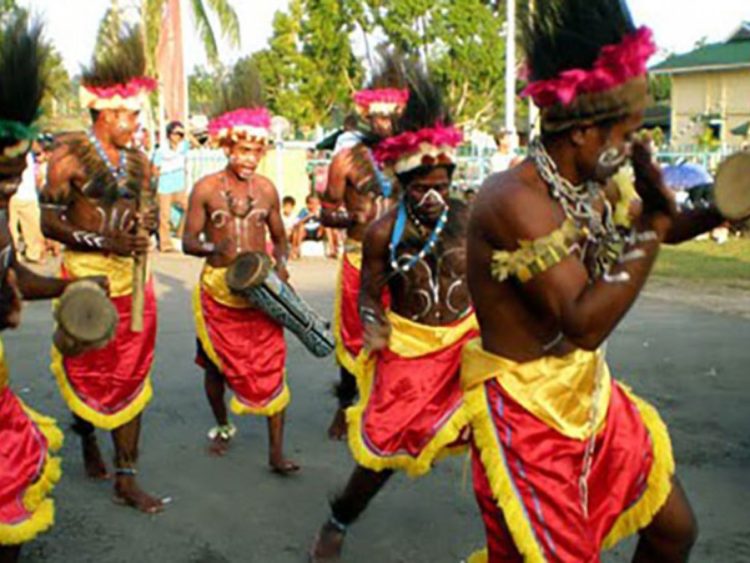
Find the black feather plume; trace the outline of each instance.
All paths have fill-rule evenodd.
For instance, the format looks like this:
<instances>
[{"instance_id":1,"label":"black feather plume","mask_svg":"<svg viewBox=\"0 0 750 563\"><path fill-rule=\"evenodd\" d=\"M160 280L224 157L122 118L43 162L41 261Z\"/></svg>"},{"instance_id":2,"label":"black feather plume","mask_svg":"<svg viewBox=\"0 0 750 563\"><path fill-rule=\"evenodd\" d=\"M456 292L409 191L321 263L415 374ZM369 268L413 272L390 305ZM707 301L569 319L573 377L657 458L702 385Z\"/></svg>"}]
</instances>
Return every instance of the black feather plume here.
<instances>
[{"instance_id":1,"label":"black feather plume","mask_svg":"<svg viewBox=\"0 0 750 563\"><path fill-rule=\"evenodd\" d=\"M533 12L529 13L527 7L520 20L524 22L522 26L521 42L528 60L530 81L547 80L555 77L563 71L576 68L591 69L603 46L620 43L624 36L634 31L635 27L628 8L624 0L535 0Z\"/></svg>"},{"instance_id":2,"label":"black feather plume","mask_svg":"<svg viewBox=\"0 0 750 563\"><path fill-rule=\"evenodd\" d=\"M406 67L408 66L403 55L394 51L385 51L380 53L377 65L373 68L371 77L366 86L366 89L383 89L387 88L402 89L407 87Z\"/></svg>"},{"instance_id":3,"label":"black feather plume","mask_svg":"<svg viewBox=\"0 0 750 563\"><path fill-rule=\"evenodd\" d=\"M144 76L146 69L146 59L141 28L137 26L123 26L115 40L109 42L95 53L89 66L82 69L81 81L83 85L94 87L109 87L119 84L125 84L132 79Z\"/></svg>"},{"instance_id":4,"label":"black feather plume","mask_svg":"<svg viewBox=\"0 0 750 563\"><path fill-rule=\"evenodd\" d=\"M46 77L43 70L49 49L43 42L41 23L34 21L30 22L28 17L23 11L10 16L10 18L0 29L0 119L20 122L29 126L35 121L40 103L46 87Z\"/></svg>"},{"instance_id":5,"label":"black feather plume","mask_svg":"<svg viewBox=\"0 0 750 563\"><path fill-rule=\"evenodd\" d=\"M436 83L431 80L422 66L416 63L408 63L405 72L406 80L409 91L409 99L403 113L395 125L396 134L408 131L417 131L421 129L434 127L438 125L451 125L453 121L440 89Z\"/></svg>"}]
</instances>

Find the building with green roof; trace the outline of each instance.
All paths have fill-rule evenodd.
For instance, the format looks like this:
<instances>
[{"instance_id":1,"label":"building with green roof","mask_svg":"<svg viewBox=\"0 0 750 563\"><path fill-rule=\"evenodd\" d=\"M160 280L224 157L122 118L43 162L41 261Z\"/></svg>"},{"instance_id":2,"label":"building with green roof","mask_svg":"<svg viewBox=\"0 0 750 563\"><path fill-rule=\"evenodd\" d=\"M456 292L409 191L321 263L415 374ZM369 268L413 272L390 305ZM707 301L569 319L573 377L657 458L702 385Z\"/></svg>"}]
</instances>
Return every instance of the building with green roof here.
<instances>
[{"instance_id":1,"label":"building with green roof","mask_svg":"<svg viewBox=\"0 0 750 563\"><path fill-rule=\"evenodd\" d=\"M671 144L677 147L695 145L697 137L708 127L712 130L717 140L726 147L739 147L748 140L747 132L750 127L750 21L742 23L726 42L703 45L688 53L673 55L650 69L652 73L669 75L672 81L671 98Z\"/></svg>"}]
</instances>

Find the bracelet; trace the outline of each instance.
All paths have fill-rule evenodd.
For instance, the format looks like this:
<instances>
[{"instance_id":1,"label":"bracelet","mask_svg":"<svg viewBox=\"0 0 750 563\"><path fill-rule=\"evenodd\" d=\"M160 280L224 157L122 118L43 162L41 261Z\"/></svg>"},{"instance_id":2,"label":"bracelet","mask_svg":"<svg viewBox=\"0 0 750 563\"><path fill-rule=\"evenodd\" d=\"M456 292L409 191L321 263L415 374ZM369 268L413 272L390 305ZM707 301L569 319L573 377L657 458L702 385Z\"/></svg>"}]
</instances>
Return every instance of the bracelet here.
<instances>
[{"instance_id":1,"label":"bracelet","mask_svg":"<svg viewBox=\"0 0 750 563\"><path fill-rule=\"evenodd\" d=\"M374 309L367 307L360 307L360 318L363 324L381 324L380 317Z\"/></svg>"},{"instance_id":2,"label":"bracelet","mask_svg":"<svg viewBox=\"0 0 750 563\"><path fill-rule=\"evenodd\" d=\"M347 529L347 525L341 522L332 515L331 515L329 519L329 524L334 528L341 534L346 534Z\"/></svg>"},{"instance_id":3,"label":"bracelet","mask_svg":"<svg viewBox=\"0 0 750 563\"><path fill-rule=\"evenodd\" d=\"M657 233L653 230L641 231L641 232L633 230L631 233L631 241L634 243L654 242L659 240Z\"/></svg>"},{"instance_id":4,"label":"bracelet","mask_svg":"<svg viewBox=\"0 0 750 563\"><path fill-rule=\"evenodd\" d=\"M606 283L614 284L617 283L628 283L631 279L630 273L623 271L616 274L610 274L605 272L602 277L603 281Z\"/></svg>"},{"instance_id":5,"label":"bracelet","mask_svg":"<svg viewBox=\"0 0 750 563\"><path fill-rule=\"evenodd\" d=\"M646 257L645 251L639 248L637 248L629 251L622 255L618 261L620 264L624 264L630 262L642 259Z\"/></svg>"}]
</instances>

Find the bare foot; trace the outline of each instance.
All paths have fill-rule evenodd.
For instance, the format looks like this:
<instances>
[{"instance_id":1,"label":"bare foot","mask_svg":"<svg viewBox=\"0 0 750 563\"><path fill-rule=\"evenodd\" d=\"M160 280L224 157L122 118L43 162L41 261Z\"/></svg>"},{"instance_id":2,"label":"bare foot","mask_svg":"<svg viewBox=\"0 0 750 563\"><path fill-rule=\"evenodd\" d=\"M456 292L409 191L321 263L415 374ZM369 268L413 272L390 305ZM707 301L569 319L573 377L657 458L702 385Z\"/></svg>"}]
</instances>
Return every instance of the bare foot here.
<instances>
[{"instance_id":1,"label":"bare foot","mask_svg":"<svg viewBox=\"0 0 750 563\"><path fill-rule=\"evenodd\" d=\"M300 466L291 460L283 458L277 461L270 461L269 464L272 472L282 476L286 476L299 471L301 468Z\"/></svg>"},{"instance_id":2,"label":"bare foot","mask_svg":"<svg viewBox=\"0 0 750 563\"><path fill-rule=\"evenodd\" d=\"M90 435L82 438L82 449L84 461L85 472L88 478L95 480L109 480L111 476L103 459L97 441L96 436Z\"/></svg>"},{"instance_id":3,"label":"bare foot","mask_svg":"<svg viewBox=\"0 0 750 563\"><path fill-rule=\"evenodd\" d=\"M164 502L160 499L151 496L144 492L137 484L133 476L118 476L115 486L115 493L112 501L118 504L135 508L140 511L149 514L155 514L164 510Z\"/></svg>"},{"instance_id":4,"label":"bare foot","mask_svg":"<svg viewBox=\"0 0 750 563\"><path fill-rule=\"evenodd\" d=\"M310 563L319 563L339 561L345 537L344 533L335 527L330 522L326 522L320 529L308 554Z\"/></svg>"},{"instance_id":5,"label":"bare foot","mask_svg":"<svg viewBox=\"0 0 750 563\"><path fill-rule=\"evenodd\" d=\"M237 431L236 427L230 423L225 423L227 424L217 426L209 430L208 437L211 442L208 449L210 454L216 456L224 456L229 449L229 445L232 439L235 435Z\"/></svg>"},{"instance_id":6,"label":"bare foot","mask_svg":"<svg viewBox=\"0 0 750 563\"><path fill-rule=\"evenodd\" d=\"M342 441L347 437L347 426L345 410L341 408L338 408L328 429L328 435L331 440Z\"/></svg>"},{"instance_id":7,"label":"bare foot","mask_svg":"<svg viewBox=\"0 0 750 563\"><path fill-rule=\"evenodd\" d=\"M221 457L227 453L229 449L231 440L225 439L220 436L216 436L215 438L211 440L208 449L209 453L214 456Z\"/></svg>"}]
</instances>

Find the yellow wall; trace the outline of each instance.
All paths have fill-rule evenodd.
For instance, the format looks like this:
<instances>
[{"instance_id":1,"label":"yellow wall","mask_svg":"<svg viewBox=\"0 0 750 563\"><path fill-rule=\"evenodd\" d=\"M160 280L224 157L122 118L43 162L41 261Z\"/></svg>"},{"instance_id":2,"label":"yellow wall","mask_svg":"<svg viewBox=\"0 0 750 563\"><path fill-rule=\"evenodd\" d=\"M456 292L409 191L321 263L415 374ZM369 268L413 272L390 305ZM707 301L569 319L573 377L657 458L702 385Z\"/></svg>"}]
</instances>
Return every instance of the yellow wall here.
<instances>
[{"instance_id":1,"label":"yellow wall","mask_svg":"<svg viewBox=\"0 0 750 563\"><path fill-rule=\"evenodd\" d=\"M295 198L297 210L304 206L304 200L310 190L310 181L306 172L307 161L306 150L299 148L285 148L282 152L282 160L280 168L277 162L277 154L276 149L269 150L257 171L271 179L279 191L280 197L289 195ZM279 182L279 167L283 177L283 181Z\"/></svg>"},{"instance_id":2,"label":"yellow wall","mask_svg":"<svg viewBox=\"0 0 750 563\"><path fill-rule=\"evenodd\" d=\"M258 173L268 177L277 187L281 198L286 195L290 195L296 199L296 209L300 210L304 205L304 200L310 189L310 182L306 171L307 159L305 147L288 147L283 148L281 167L278 166L276 149L272 149L267 152L258 169ZM192 150L188 158L188 181L191 186L203 176L220 170L226 166L226 158L220 149ZM279 182L279 167L283 176L283 182Z\"/></svg>"},{"instance_id":3,"label":"yellow wall","mask_svg":"<svg viewBox=\"0 0 750 563\"><path fill-rule=\"evenodd\" d=\"M700 125L692 123L691 119L698 115L713 113L720 115L723 121L721 141L730 146L740 146L742 139L730 133L731 129L750 120L750 68L731 71L711 71L672 75L672 144L677 146L681 145L694 144L696 134L700 132Z\"/></svg>"}]
</instances>

